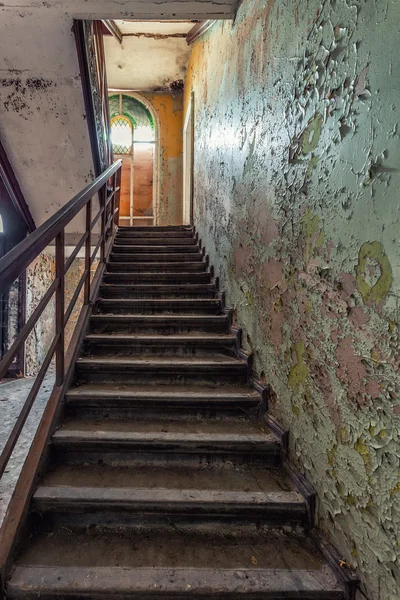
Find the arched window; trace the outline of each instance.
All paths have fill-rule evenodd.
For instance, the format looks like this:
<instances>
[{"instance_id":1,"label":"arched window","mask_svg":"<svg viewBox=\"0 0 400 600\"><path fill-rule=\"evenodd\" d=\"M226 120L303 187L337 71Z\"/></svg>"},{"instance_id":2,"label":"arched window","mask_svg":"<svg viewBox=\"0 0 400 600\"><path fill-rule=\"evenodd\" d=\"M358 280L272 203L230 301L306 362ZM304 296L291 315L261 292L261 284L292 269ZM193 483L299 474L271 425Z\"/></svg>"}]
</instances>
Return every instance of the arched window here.
<instances>
[{"instance_id":1,"label":"arched window","mask_svg":"<svg viewBox=\"0 0 400 600\"><path fill-rule=\"evenodd\" d=\"M154 183L158 152L156 145L156 138L155 121L145 99L141 102L138 98L127 94L118 93L109 96L109 106L113 152L115 157L122 159L122 176L119 220L121 225L155 225L154 201L157 197L157 188Z\"/></svg>"}]
</instances>

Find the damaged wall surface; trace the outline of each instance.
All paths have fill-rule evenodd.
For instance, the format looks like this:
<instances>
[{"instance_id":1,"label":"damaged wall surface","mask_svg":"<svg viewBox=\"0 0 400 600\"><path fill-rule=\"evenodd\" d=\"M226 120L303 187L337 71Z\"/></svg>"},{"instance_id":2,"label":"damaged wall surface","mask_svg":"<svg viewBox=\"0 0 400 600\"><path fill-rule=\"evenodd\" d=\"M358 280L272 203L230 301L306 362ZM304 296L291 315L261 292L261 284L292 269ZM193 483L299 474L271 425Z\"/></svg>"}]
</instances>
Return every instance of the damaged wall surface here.
<instances>
[{"instance_id":1,"label":"damaged wall surface","mask_svg":"<svg viewBox=\"0 0 400 600\"><path fill-rule=\"evenodd\" d=\"M8 156L37 226L41 224L93 179L93 167L74 36L72 32L73 18L100 18L173 19L215 19L233 16L238 0L201 1L191 0L168 0L162 3L145 0L133 0L128 3L104 0L81 0L44 2L37 0L11 0L0 3L0 104L1 108L0 135ZM78 220L68 231L78 231L82 229Z\"/></svg>"},{"instance_id":2,"label":"damaged wall surface","mask_svg":"<svg viewBox=\"0 0 400 600\"><path fill-rule=\"evenodd\" d=\"M307 0L300 7L298 1L244 0L235 23L216 24L193 48L185 89L187 105L192 90L195 95L195 223L244 333L245 346L254 356L256 372L272 387L270 409L290 431L290 455L316 488L320 501L318 513L319 526L360 574L368 597L374 600L397 600L400 596L399 528L400 524L400 422L399 335L400 253L398 244L400 175L399 114L400 64L397 58L400 4L386 0L323 1Z\"/></svg>"}]
</instances>

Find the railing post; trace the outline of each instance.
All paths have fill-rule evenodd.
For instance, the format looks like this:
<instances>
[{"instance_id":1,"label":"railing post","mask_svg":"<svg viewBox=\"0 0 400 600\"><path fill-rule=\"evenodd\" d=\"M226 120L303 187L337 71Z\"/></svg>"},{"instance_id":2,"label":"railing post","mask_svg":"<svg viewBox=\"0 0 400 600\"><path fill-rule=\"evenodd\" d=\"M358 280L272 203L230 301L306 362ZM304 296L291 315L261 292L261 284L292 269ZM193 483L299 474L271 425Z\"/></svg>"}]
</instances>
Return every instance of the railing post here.
<instances>
[{"instance_id":1,"label":"railing post","mask_svg":"<svg viewBox=\"0 0 400 600\"><path fill-rule=\"evenodd\" d=\"M90 300L91 274L91 227L92 205L92 199L90 199L86 206L86 232L88 236L85 243L85 267L86 275L85 279L84 296L84 303L85 305L89 304Z\"/></svg>"},{"instance_id":2,"label":"railing post","mask_svg":"<svg viewBox=\"0 0 400 600\"><path fill-rule=\"evenodd\" d=\"M56 237L56 263L55 267L56 273L56 277L59 278L59 284L56 291L56 335L58 339L56 350L56 385L59 386L63 384L65 371L64 360L64 286L65 288L64 269L65 239L64 228Z\"/></svg>"},{"instance_id":3,"label":"railing post","mask_svg":"<svg viewBox=\"0 0 400 600\"><path fill-rule=\"evenodd\" d=\"M100 204L100 208L102 208L103 212L101 220L101 234L100 261L101 263L105 262L105 253L106 239L105 230L107 219L106 203L107 193L107 184L105 183L102 187L99 192Z\"/></svg>"},{"instance_id":4,"label":"railing post","mask_svg":"<svg viewBox=\"0 0 400 600\"><path fill-rule=\"evenodd\" d=\"M116 190L115 195L115 208L119 208L114 217L114 222L116 226L118 226L120 213L119 211L120 207L120 198L121 182L122 170L122 166L120 166L115 174L115 186L117 187L113 188Z\"/></svg>"}]
</instances>

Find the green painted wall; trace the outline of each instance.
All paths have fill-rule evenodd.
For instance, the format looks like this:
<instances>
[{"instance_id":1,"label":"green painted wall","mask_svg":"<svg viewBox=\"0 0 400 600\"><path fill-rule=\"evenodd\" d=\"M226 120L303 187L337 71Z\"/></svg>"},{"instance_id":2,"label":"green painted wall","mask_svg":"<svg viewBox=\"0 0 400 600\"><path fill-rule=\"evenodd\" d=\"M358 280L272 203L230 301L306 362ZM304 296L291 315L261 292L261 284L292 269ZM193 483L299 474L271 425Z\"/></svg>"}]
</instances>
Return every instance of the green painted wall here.
<instances>
[{"instance_id":1,"label":"green painted wall","mask_svg":"<svg viewBox=\"0 0 400 600\"><path fill-rule=\"evenodd\" d=\"M273 391L271 410L290 431L290 449L292 458L316 488L320 499L318 513L319 525L348 561L358 568L365 589L372 600L394 600L400 598L399 526L400 522L400 390L399 313L400 283L399 215L400 176L399 169L400 62L398 58L400 3L389 0L303 0L244 0L235 23L218 23L193 46L186 84L186 106L191 92L195 93L195 221L238 320L243 327L246 349L254 354L257 373L269 383Z\"/></svg>"}]
</instances>

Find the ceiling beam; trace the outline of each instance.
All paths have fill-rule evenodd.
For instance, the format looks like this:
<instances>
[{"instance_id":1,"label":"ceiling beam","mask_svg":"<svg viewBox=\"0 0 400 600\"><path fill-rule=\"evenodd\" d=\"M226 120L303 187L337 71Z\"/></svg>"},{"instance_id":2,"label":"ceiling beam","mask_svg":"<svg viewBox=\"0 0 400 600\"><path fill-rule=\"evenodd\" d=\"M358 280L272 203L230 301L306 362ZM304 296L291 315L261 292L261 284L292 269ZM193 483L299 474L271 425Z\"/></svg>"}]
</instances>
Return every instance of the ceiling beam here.
<instances>
[{"instance_id":1,"label":"ceiling beam","mask_svg":"<svg viewBox=\"0 0 400 600\"><path fill-rule=\"evenodd\" d=\"M107 29L110 33L120 44L122 43L123 35L119 28L115 22L114 20L104 20L103 18L102 22Z\"/></svg>"},{"instance_id":2,"label":"ceiling beam","mask_svg":"<svg viewBox=\"0 0 400 600\"><path fill-rule=\"evenodd\" d=\"M186 39L189 46L193 43L216 23L216 20L204 20L199 22L187 33Z\"/></svg>"}]
</instances>

